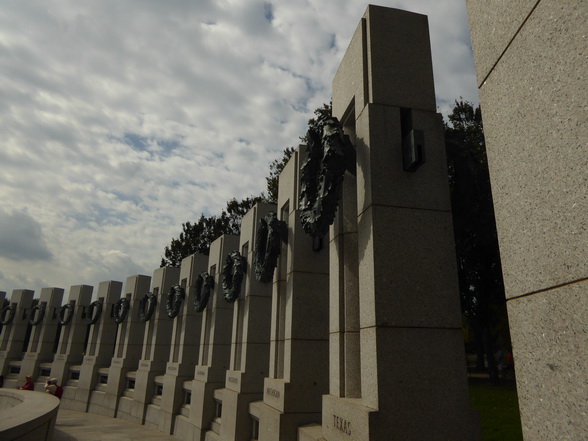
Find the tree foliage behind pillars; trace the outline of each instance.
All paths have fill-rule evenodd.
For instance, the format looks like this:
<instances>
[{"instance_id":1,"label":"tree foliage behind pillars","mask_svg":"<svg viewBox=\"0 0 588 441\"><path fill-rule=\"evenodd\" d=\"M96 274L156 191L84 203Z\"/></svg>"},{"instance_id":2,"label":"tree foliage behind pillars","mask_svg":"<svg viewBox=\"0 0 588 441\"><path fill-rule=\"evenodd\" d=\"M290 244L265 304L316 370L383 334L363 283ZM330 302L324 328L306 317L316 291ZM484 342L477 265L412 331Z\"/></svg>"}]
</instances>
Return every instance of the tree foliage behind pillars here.
<instances>
[{"instance_id":1,"label":"tree foliage behind pillars","mask_svg":"<svg viewBox=\"0 0 588 441\"><path fill-rule=\"evenodd\" d=\"M260 196L252 196L239 201L234 198L227 202L226 208L218 215L206 216L202 214L196 223L188 222L182 224L182 231L178 238L172 238L170 245L166 246L160 263L161 267L168 266L179 267L182 259L194 253L208 254L211 242L223 234L239 234L242 217L259 201L277 203L278 193L278 182L279 176L295 150L295 147L287 147L283 152L281 158L273 160L269 168L269 175L266 179L267 187L267 195L264 191ZM311 118L308 123L311 127L321 115L331 114L332 104L325 104L314 111L316 118ZM304 141L306 137L299 137Z\"/></svg>"},{"instance_id":2,"label":"tree foliage behind pillars","mask_svg":"<svg viewBox=\"0 0 588 441\"><path fill-rule=\"evenodd\" d=\"M483 367L485 352L492 377L497 381L497 373L494 361L494 352L499 348L510 350L504 291L498 241L484 136L481 109L466 101L455 101L455 105L448 117L449 122L445 124L445 134L450 185L462 312L474 335L478 351L477 367Z\"/></svg>"}]
</instances>

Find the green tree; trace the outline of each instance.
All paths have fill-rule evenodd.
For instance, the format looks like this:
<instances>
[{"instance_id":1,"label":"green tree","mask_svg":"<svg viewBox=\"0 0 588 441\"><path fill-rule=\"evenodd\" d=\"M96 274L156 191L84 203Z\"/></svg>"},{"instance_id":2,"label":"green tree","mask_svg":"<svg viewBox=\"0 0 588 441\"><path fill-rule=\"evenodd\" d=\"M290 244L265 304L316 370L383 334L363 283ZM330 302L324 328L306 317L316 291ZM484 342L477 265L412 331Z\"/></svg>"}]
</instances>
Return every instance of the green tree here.
<instances>
[{"instance_id":1,"label":"green tree","mask_svg":"<svg viewBox=\"0 0 588 441\"><path fill-rule=\"evenodd\" d=\"M278 186L279 176L283 170L285 166L291 157L295 150L293 147L289 147L284 149L282 159L275 159L270 165L270 175L266 178L267 188L267 192L266 201L270 203L277 203L278 195Z\"/></svg>"},{"instance_id":2,"label":"green tree","mask_svg":"<svg viewBox=\"0 0 588 441\"><path fill-rule=\"evenodd\" d=\"M296 149L293 147L288 147L283 152L281 159L275 159L270 165L270 175L266 177L267 187L267 193L266 200L271 203L277 203L278 193L278 177ZM314 113L315 117L309 119L308 124L309 128L316 126L317 120L322 116L332 116L332 102L327 103L324 103L322 107L315 109ZM299 137L302 142L307 142L307 135Z\"/></svg>"},{"instance_id":3,"label":"green tree","mask_svg":"<svg viewBox=\"0 0 588 441\"><path fill-rule=\"evenodd\" d=\"M267 187L267 195L264 191L260 196L251 196L240 201L234 198L227 202L226 208L218 215L205 216L202 214L196 223L188 222L182 224L182 231L178 237L172 239L169 245L165 247L164 256L161 260L160 267L168 266L179 267L182 259L194 253L198 253L208 255L211 243L222 234L239 234L242 217L259 201L277 203L278 191L278 180L280 174L295 150L292 146L283 150L282 157L273 161L270 165L269 175L266 179ZM330 115L332 106L329 102L313 112L317 118L324 114ZM309 119L309 125L316 124L316 118Z\"/></svg>"},{"instance_id":4,"label":"green tree","mask_svg":"<svg viewBox=\"0 0 588 441\"><path fill-rule=\"evenodd\" d=\"M323 116L332 116L332 100L328 104L324 102L322 107L315 109L314 113L315 117L309 119L308 124L309 129L312 128L316 128L317 123L319 119ZM300 137L300 140L305 143L309 142L306 134Z\"/></svg>"},{"instance_id":5,"label":"green tree","mask_svg":"<svg viewBox=\"0 0 588 441\"><path fill-rule=\"evenodd\" d=\"M239 201L232 199L227 202L226 210L223 210L219 216L207 216L201 215L196 223L187 222L182 224L182 231L178 238L172 238L170 245L165 247L164 254L160 266L179 267L183 258L195 253L208 255L211 243L223 234L239 234L242 216L258 202L262 200L261 196L256 197L249 197Z\"/></svg>"},{"instance_id":6,"label":"green tree","mask_svg":"<svg viewBox=\"0 0 588 441\"><path fill-rule=\"evenodd\" d=\"M454 228L462 312L474 335L477 351L477 366L483 369L485 353L488 363L491 377L498 382L498 374L494 354L499 344L502 348L510 349L502 273L484 136L481 109L466 101L458 100L448 117L449 122L445 124L445 134Z\"/></svg>"}]
</instances>

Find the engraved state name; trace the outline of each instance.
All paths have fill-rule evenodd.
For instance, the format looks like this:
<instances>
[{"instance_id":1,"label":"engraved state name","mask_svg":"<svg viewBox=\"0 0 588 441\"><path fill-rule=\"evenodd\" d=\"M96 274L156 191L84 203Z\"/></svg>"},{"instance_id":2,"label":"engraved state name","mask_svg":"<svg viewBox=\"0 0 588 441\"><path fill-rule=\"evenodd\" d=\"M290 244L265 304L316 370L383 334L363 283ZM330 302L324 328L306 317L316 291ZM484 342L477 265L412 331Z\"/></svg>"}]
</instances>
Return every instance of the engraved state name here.
<instances>
[{"instance_id":1,"label":"engraved state name","mask_svg":"<svg viewBox=\"0 0 588 441\"><path fill-rule=\"evenodd\" d=\"M348 435L351 435L351 422L348 421L336 415L333 415L333 422L334 428L335 428L344 433Z\"/></svg>"},{"instance_id":2,"label":"engraved state name","mask_svg":"<svg viewBox=\"0 0 588 441\"><path fill-rule=\"evenodd\" d=\"M275 398L280 398L280 391L269 387L267 387L266 390L266 394Z\"/></svg>"}]
</instances>

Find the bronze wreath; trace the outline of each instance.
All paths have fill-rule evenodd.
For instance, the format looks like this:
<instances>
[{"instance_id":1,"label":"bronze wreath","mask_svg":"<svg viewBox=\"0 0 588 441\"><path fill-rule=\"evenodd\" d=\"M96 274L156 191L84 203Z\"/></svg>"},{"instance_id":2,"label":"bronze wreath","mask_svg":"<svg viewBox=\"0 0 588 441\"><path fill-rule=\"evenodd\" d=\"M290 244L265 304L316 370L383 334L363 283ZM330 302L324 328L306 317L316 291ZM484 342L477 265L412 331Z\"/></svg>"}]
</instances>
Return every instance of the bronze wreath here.
<instances>
[{"instance_id":1,"label":"bronze wreath","mask_svg":"<svg viewBox=\"0 0 588 441\"><path fill-rule=\"evenodd\" d=\"M177 316L181 309L182 302L185 297L185 291L180 285L176 284L171 287L167 297L166 304L166 309L168 317L173 319Z\"/></svg>"},{"instance_id":2,"label":"bronze wreath","mask_svg":"<svg viewBox=\"0 0 588 441\"><path fill-rule=\"evenodd\" d=\"M285 222L277 219L276 213L269 212L264 219L260 219L256 234L256 240L254 252L254 263L256 279L260 282L267 283L272 281L274 272L281 249L281 241L287 244L287 226Z\"/></svg>"},{"instance_id":3,"label":"bronze wreath","mask_svg":"<svg viewBox=\"0 0 588 441\"><path fill-rule=\"evenodd\" d=\"M238 251L234 251L227 255L223 269L223 273L222 286L225 300L231 303L236 301L239 296L244 275L246 268L246 258L242 256Z\"/></svg>"},{"instance_id":4,"label":"bronze wreath","mask_svg":"<svg viewBox=\"0 0 588 441\"><path fill-rule=\"evenodd\" d=\"M35 326L41 324L44 318L46 310L46 302L41 302L43 303L35 305L31 309L31 317L29 321L30 325ZM35 318L35 311L38 311L37 315Z\"/></svg>"},{"instance_id":5,"label":"bronze wreath","mask_svg":"<svg viewBox=\"0 0 588 441\"><path fill-rule=\"evenodd\" d=\"M214 278L206 272L202 272L198 277L195 285L196 291L194 299L194 310L197 312L201 312L205 309L211 293L214 288Z\"/></svg>"},{"instance_id":6,"label":"bronze wreath","mask_svg":"<svg viewBox=\"0 0 588 441\"><path fill-rule=\"evenodd\" d=\"M130 301L125 297L121 297L113 306L112 315L114 319L115 323L119 324L124 321L130 308Z\"/></svg>"},{"instance_id":7,"label":"bronze wreath","mask_svg":"<svg viewBox=\"0 0 588 441\"><path fill-rule=\"evenodd\" d=\"M316 238L321 238L327 234L330 226L334 221L337 208L341 196L343 179L346 168L354 174L355 160L355 152L347 136L344 135L342 127L337 118L329 116L322 116L314 126L309 127L307 134L308 143L306 149L308 157L301 168L299 205L301 222L306 233Z\"/></svg>"},{"instance_id":8,"label":"bronze wreath","mask_svg":"<svg viewBox=\"0 0 588 441\"><path fill-rule=\"evenodd\" d=\"M87 314L86 318L87 324L92 325L98 322L99 319L101 315L103 307L102 303L100 300L96 300L89 305Z\"/></svg>"},{"instance_id":9,"label":"bronze wreath","mask_svg":"<svg viewBox=\"0 0 588 441\"><path fill-rule=\"evenodd\" d=\"M144 297L140 300L138 308L138 315L139 319L143 322L149 321L152 317L154 312L155 312L155 308L157 304L157 297L153 293L149 292L144 295Z\"/></svg>"},{"instance_id":10,"label":"bronze wreath","mask_svg":"<svg viewBox=\"0 0 588 441\"><path fill-rule=\"evenodd\" d=\"M74 314L75 301L71 300L70 303L62 305L59 312L58 317L58 323L64 326L69 324L73 318Z\"/></svg>"},{"instance_id":11,"label":"bronze wreath","mask_svg":"<svg viewBox=\"0 0 588 441\"><path fill-rule=\"evenodd\" d=\"M0 314L0 324L3 325L7 325L11 324L15 317L16 313L16 309L17 303L13 303L11 304L6 306L1 309ZM8 312L8 317L6 317L6 316Z\"/></svg>"}]
</instances>

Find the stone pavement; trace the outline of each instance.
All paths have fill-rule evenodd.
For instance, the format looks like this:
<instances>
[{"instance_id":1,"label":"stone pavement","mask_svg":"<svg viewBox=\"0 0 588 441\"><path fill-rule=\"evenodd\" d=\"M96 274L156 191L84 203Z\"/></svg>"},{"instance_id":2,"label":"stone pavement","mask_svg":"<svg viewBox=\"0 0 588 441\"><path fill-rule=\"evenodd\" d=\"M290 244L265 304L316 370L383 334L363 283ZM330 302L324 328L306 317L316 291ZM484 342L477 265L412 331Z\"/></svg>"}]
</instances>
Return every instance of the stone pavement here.
<instances>
[{"instance_id":1,"label":"stone pavement","mask_svg":"<svg viewBox=\"0 0 588 441\"><path fill-rule=\"evenodd\" d=\"M87 413L68 410L60 409L58 413L57 421L54 434L53 441L167 441L178 441L177 437L163 434L156 429L150 428L120 419L111 418L91 413Z\"/></svg>"}]
</instances>

